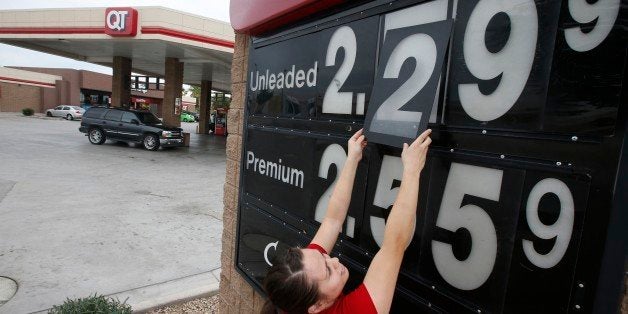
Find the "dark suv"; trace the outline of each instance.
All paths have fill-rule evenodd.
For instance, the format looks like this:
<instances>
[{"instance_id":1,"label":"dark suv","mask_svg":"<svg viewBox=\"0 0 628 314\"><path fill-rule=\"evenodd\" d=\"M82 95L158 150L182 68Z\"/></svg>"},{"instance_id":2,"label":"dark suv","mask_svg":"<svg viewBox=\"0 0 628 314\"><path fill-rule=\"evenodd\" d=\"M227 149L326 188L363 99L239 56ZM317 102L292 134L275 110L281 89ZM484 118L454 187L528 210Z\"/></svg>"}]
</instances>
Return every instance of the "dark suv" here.
<instances>
[{"instance_id":1,"label":"dark suv","mask_svg":"<svg viewBox=\"0 0 628 314\"><path fill-rule=\"evenodd\" d=\"M183 136L181 128L166 125L153 114L148 111L138 111L115 108L93 107L84 112L79 131L87 134L89 141L93 144L100 145L108 139L133 143L142 143L145 148L149 150L156 150L160 147L170 147L183 146Z\"/></svg>"}]
</instances>

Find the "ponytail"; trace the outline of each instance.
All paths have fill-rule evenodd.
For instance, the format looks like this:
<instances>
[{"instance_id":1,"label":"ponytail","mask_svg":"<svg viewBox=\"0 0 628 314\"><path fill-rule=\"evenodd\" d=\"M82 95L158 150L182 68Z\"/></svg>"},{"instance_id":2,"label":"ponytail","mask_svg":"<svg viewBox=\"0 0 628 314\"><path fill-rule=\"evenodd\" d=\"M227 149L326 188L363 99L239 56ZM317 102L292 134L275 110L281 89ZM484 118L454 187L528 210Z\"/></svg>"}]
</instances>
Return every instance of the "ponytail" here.
<instances>
[{"instance_id":1,"label":"ponytail","mask_svg":"<svg viewBox=\"0 0 628 314\"><path fill-rule=\"evenodd\" d=\"M269 271L264 281L264 288L270 300L264 306L261 313L268 314L276 313L287 314L300 314L307 313L310 306L316 303L319 297L318 288L315 282L308 279L304 270L302 261L303 254L300 248L289 248L275 263Z\"/></svg>"}]
</instances>

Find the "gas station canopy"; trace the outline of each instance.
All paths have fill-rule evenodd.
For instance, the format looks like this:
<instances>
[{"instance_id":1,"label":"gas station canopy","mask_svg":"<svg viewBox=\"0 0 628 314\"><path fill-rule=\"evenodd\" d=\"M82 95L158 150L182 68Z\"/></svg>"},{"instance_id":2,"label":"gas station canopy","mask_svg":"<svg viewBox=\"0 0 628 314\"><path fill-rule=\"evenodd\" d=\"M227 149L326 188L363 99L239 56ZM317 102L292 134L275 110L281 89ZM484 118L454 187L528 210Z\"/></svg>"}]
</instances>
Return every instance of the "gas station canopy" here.
<instances>
[{"instance_id":1,"label":"gas station canopy","mask_svg":"<svg viewBox=\"0 0 628 314\"><path fill-rule=\"evenodd\" d=\"M160 7L110 8L8 10L0 11L0 42L7 44L105 66L113 67L113 57L122 57L130 59L133 72L156 77L165 77L165 58L174 58L183 63L183 84L201 85L203 80L212 82L212 89L229 92L231 83L231 64L235 35L229 23L219 21L191 14Z\"/></svg>"}]
</instances>

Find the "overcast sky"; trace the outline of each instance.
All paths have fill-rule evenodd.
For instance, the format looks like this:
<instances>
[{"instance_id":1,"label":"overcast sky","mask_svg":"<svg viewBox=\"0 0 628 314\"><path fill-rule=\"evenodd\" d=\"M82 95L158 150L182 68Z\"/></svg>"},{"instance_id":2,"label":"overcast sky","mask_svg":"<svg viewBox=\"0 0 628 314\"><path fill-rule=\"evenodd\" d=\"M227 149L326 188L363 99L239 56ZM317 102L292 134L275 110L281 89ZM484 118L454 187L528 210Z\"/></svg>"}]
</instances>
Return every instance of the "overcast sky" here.
<instances>
[{"instance_id":1,"label":"overcast sky","mask_svg":"<svg viewBox=\"0 0 628 314\"><path fill-rule=\"evenodd\" d=\"M0 0L0 10L21 9L52 8L108 7L123 6L130 6L134 7L145 6L160 6L169 8L219 20L229 22L229 0L109 0L105 1L97 0L85 0L81 1L73 0ZM3 44L0 44L0 66L17 66L50 67L68 68L89 70L107 74L112 74L111 68L101 66L93 64L47 54Z\"/></svg>"}]
</instances>

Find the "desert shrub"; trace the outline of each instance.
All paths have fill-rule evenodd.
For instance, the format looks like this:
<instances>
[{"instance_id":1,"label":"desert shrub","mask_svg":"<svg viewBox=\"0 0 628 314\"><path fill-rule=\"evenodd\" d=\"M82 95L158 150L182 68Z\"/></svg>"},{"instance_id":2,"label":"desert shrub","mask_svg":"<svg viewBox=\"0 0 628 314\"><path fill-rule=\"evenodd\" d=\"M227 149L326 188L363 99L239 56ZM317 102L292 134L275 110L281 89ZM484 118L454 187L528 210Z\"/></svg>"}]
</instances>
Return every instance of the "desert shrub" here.
<instances>
[{"instance_id":1,"label":"desert shrub","mask_svg":"<svg viewBox=\"0 0 628 314\"><path fill-rule=\"evenodd\" d=\"M126 304L126 301L121 303L117 300L100 295L95 294L86 298L79 298L75 300L68 299L61 305L54 306L48 313L51 314L82 314L97 313L120 314L131 314L132 312L131 306Z\"/></svg>"}]
</instances>

